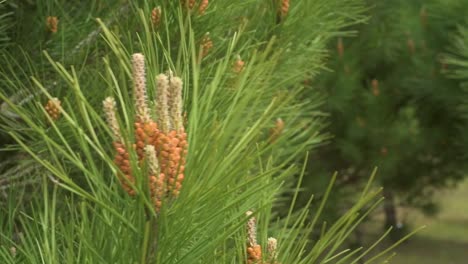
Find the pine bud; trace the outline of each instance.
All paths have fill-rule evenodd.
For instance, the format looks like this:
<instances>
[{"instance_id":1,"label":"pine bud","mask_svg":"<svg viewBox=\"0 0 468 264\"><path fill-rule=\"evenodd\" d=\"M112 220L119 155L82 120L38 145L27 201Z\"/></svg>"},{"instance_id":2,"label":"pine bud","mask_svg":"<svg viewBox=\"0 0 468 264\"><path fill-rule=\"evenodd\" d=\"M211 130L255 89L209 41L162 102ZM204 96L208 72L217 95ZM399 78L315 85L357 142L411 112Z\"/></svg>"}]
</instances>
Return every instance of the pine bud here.
<instances>
[{"instance_id":1,"label":"pine bud","mask_svg":"<svg viewBox=\"0 0 468 264\"><path fill-rule=\"evenodd\" d=\"M48 16L46 20L46 25L48 30L53 33L57 33L58 29L58 23L59 21L57 17L55 16Z\"/></svg>"},{"instance_id":2,"label":"pine bud","mask_svg":"<svg viewBox=\"0 0 468 264\"><path fill-rule=\"evenodd\" d=\"M248 244L247 249L248 259L248 263L251 264L257 263L261 260L262 256L262 252L261 247L257 242L256 225L256 218L252 216L253 217L250 217L247 223L247 232ZM250 216L254 213L251 211L247 211L245 215Z\"/></svg>"},{"instance_id":3,"label":"pine bud","mask_svg":"<svg viewBox=\"0 0 468 264\"><path fill-rule=\"evenodd\" d=\"M262 257L262 251L261 246L257 244L258 245L247 247L248 260L248 264L256 264L260 262Z\"/></svg>"},{"instance_id":4,"label":"pine bud","mask_svg":"<svg viewBox=\"0 0 468 264\"><path fill-rule=\"evenodd\" d=\"M194 7L196 3L196 1L194 0L180 0L184 3L183 4L187 9L192 10Z\"/></svg>"},{"instance_id":5,"label":"pine bud","mask_svg":"<svg viewBox=\"0 0 468 264\"><path fill-rule=\"evenodd\" d=\"M278 15L279 21L282 21L287 15L289 11L289 0L280 0L279 6L278 9Z\"/></svg>"},{"instance_id":6,"label":"pine bud","mask_svg":"<svg viewBox=\"0 0 468 264\"><path fill-rule=\"evenodd\" d=\"M151 14L151 20L154 27L158 27L160 24L161 20L162 10L160 6L153 8Z\"/></svg>"},{"instance_id":7,"label":"pine bud","mask_svg":"<svg viewBox=\"0 0 468 264\"><path fill-rule=\"evenodd\" d=\"M280 118L279 118L276 120L275 127L271 129L270 134L270 143L274 143L279 137L282 133L284 129L285 125L283 120Z\"/></svg>"},{"instance_id":8,"label":"pine bud","mask_svg":"<svg viewBox=\"0 0 468 264\"><path fill-rule=\"evenodd\" d=\"M170 121L168 101L169 99L169 81L168 77L164 74L160 74L156 77L157 89L157 99L156 104L158 119L158 124L160 128L163 133L168 133L170 129Z\"/></svg>"},{"instance_id":9,"label":"pine bud","mask_svg":"<svg viewBox=\"0 0 468 264\"><path fill-rule=\"evenodd\" d=\"M253 212L251 211L247 211L246 214L247 216L251 216L250 217L247 222L247 229L248 243L250 246L254 246L258 244L256 236L257 236L256 231L256 219L253 215Z\"/></svg>"},{"instance_id":10,"label":"pine bud","mask_svg":"<svg viewBox=\"0 0 468 264\"><path fill-rule=\"evenodd\" d=\"M115 106L116 104L114 98L110 97L107 97L103 102L104 112L106 116L106 120L113 133L114 137L114 139L121 142L122 141L122 137L120 131L119 125L116 116L116 111Z\"/></svg>"},{"instance_id":11,"label":"pine bud","mask_svg":"<svg viewBox=\"0 0 468 264\"><path fill-rule=\"evenodd\" d=\"M149 113L149 109L147 103L146 77L145 76L145 63L144 56L140 53L135 53L132 57L132 69L133 73L134 89L136 102L135 102L137 110L137 118L142 121L147 122L151 120Z\"/></svg>"},{"instance_id":12,"label":"pine bud","mask_svg":"<svg viewBox=\"0 0 468 264\"><path fill-rule=\"evenodd\" d=\"M132 196L136 194L135 190L130 186L136 181L132 175L130 164L129 155L125 147L122 143L118 141L114 141L114 147L117 153L115 154L114 163L118 166L120 170L119 177L122 187L128 194Z\"/></svg>"},{"instance_id":13,"label":"pine bud","mask_svg":"<svg viewBox=\"0 0 468 264\"><path fill-rule=\"evenodd\" d=\"M16 247L10 247L10 252L13 257L16 257L17 253L17 251Z\"/></svg>"},{"instance_id":14,"label":"pine bud","mask_svg":"<svg viewBox=\"0 0 468 264\"><path fill-rule=\"evenodd\" d=\"M60 115L61 101L57 98L51 98L44 107L48 115L51 117L52 121L55 121L59 119Z\"/></svg>"},{"instance_id":15,"label":"pine bud","mask_svg":"<svg viewBox=\"0 0 468 264\"><path fill-rule=\"evenodd\" d=\"M201 0L198 10L198 12L200 15L204 15L205 12L208 7L209 3L209 0Z\"/></svg>"},{"instance_id":16,"label":"pine bud","mask_svg":"<svg viewBox=\"0 0 468 264\"><path fill-rule=\"evenodd\" d=\"M267 249L269 257L269 261L273 262L276 260L277 256L277 239L270 237L269 239L268 237Z\"/></svg>"},{"instance_id":17,"label":"pine bud","mask_svg":"<svg viewBox=\"0 0 468 264\"><path fill-rule=\"evenodd\" d=\"M236 60L234 63L233 67L233 71L236 73L239 73L243 70L245 62L241 59L240 55L237 55Z\"/></svg>"},{"instance_id":18,"label":"pine bud","mask_svg":"<svg viewBox=\"0 0 468 264\"><path fill-rule=\"evenodd\" d=\"M203 58L207 56L210 51L213 47L213 43L210 37L210 35L208 31L204 36L201 41L201 58Z\"/></svg>"},{"instance_id":19,"label":"pine bud","mask_svg":"<svg viewBox=\"0 0 468 264\"><path fill-rule=\"evenodd\" d=\"M155 208L158 212L162 204L162 199L165 193L165 175L160 172L159 162L158 161L156 152L155 147L151 145L147 145L145 148L145 155L148 162L150 177L149 175L150 194Z\"/></svg>"},{"instance_id":20,"label":"pine bud","mask_svg":"<svg viewBox=\"0 0 468 264\"><path fill-rule=\"evenodd\" d=\"M183 101L182 94L183 82L179 77L175 76L171 76L169 80L170 84L170 90L168 99L170 112L170 129L173 130L180 131L183 127L183 118L182 114L183 108Z\"/></svg>"},{"instance_id":21,"label":"pine bud","mask_svg":"<svg viewBox=\"0 0 468 264\"><path fill-rule=\"evenodd\" d=\"M136 143L135 148L137 152L140 161L143 160L144 156L144 147L149 144L153 144L157 139L159 135L159 131L158 128L157 123L152 120L145 122L143 122L139 120L138 120L134 122L135 128L135 135Z\"/></svg>"}]
</instances>

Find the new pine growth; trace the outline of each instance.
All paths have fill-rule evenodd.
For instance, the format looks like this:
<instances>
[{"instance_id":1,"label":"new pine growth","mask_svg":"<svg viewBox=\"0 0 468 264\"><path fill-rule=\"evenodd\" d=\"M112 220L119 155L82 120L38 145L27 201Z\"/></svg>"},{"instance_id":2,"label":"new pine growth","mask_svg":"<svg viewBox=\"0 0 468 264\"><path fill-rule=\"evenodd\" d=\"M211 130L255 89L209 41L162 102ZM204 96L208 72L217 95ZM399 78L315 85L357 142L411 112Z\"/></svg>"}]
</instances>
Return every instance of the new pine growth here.
<instances>
[{"instance_id":1,"label":"new pine growth","mask_svg":"<svg viewBox=\"0 0 468 264\"><path fill-rule=\"evenodd\" d=\"M132 56L132 75L134 83L135 103L135 142L133 146L138 155L139 167L146 163L149 168L147 175L150 188L150 196L156 211L160 209L164 198L178 196L184 179L185 165L188 146L187 137L184 126L182 111L183 107L182 98L182 90L183 84L181 79L170 72L166 74L159 74L156 78L158 88L157 92L156 109L159 121L155 121L151 116L148 104L145 71L144 55L137 53ZM129 153L125 147L116 116L115 101L112 97L103 101L107 122L113 133L114 139L114 147L116 151L115 162L120 169L119 179L124 190L131 195L135 195L135 190L131 187L135 182L130 166Z\"/></svg>"}]
</instances>

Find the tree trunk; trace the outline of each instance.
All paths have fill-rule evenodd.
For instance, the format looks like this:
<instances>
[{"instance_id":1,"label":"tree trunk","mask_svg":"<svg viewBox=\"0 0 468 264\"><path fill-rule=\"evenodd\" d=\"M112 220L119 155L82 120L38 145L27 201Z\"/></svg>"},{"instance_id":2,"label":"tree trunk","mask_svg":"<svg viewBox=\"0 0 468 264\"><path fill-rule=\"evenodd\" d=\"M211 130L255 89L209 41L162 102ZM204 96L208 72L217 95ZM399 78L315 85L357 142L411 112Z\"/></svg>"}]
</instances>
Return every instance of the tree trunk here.
<instances>
[{"instance_id":1,"label":"tree trunk","mask_svg":"<svg viewBox=\"0 0 468 264\"><path fill-rule=\"evenodd\" d=\"M384 202L385 222L385 228L386 230L391 227L393 228L392 232L389 234L389 238L394 242L398 241L400 239L404 236L405 232L404 228L403 227L398 221L397 216L397 211L395 203L395 197L393 191L386 188L385 187L383 194L385 198Z\"/></svg>"},{"instance_id":2,"label":"tree trunk","mask_svg":"<svg viewBox=\"0 0 468 264\"><path fill-rule=\"evenodd\" d=\"M395 203L395 199L392 191L387 188L384 188L383 194L385 198L384 202L385 222L385 228L387 229L391 227L396 228L397 228L397 215Z\"/></svg>"}]
</instances>

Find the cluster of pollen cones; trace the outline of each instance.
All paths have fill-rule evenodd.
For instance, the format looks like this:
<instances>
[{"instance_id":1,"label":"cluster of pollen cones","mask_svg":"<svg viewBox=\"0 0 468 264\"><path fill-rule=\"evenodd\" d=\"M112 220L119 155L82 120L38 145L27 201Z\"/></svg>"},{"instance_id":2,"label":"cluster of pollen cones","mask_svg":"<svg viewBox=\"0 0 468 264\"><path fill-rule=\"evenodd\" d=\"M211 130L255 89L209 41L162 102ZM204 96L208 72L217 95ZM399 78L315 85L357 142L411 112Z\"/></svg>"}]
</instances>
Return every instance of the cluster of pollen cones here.
<instances>
[{"instance_id":1,"label":"cluster of pollen cones","mask_svg":"<svg viewBox=\"0 0 468 264\"><path fill-rule=\"evenodd\" d=\"M267 249L268 255L265 262L262 256L262 250L261 245L258 244L257 239L257 233L256 229L257 229L256 219L251 211L249 211L245 214L250 217L247 223L247 241L248 239L247 248L247 264L281 264L277 260L277 240L272 237L268 238Z\"/></svg>"},{"instance_id":2,"label":"cluster of pollen cones","mask_svg":"<svg viewBox=\"0 0 468 264\"><path fill-rule=\"evenodd\" d=\"M154 103L156 109L152 111L149 107L147 95L144 57L140 52L132 55L133 74L136 112L135 125L135 141L133 147L137 154L139 162L138 166L142 171L146 167L146 181L149 185L150 196L157 212L161 207L162 201L168 198L178 196L183 182L188 144L183 122L182 107L182 80L171 73L156 75L157 91L157 98ZM124 190L131 195L135 195L134 185L135 179L130 160L130 155L120 131L116 116L115 101L112 97L107 97L103 103L107 121L114 135L115 163L120 169L119 177ZM156 112L157 120L153 119L151 112Z\"/></svg>"}]
</instances>

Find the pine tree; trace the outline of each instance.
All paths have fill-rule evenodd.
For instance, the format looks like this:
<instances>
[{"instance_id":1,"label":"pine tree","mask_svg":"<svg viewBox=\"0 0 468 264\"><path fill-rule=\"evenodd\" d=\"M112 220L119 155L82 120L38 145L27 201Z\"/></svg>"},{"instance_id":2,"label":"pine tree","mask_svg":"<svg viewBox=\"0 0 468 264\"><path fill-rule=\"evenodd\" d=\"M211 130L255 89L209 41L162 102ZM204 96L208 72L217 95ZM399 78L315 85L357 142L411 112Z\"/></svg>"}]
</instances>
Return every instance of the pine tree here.
<instances>
[{"instance_id":1,"label":"pine tree","mask_svg":"<svg viewBox=\"0 0 468 264\"><path fill-rule=\"evenodd\" d=\"M330 171L339 168L342 178L337 180L346 188L356 188L374 166L378 167L380 183L384 186L385 205L384 210L387 216L386 226L395 226L398 222L395 205L398 201L407 206L415 206L429 212L435 209L431 194L439 188L449 186L463 178L466 162L465 155L464 132L466 121L458 110L466 93L459 86L459 82L446 77L447 65L441 57L449 46L457 24L463 22L463 14L468 7L463 1L368 1L373 6L368 10L371 17L368 24L352 27L359 32L356 38L336 37L328 65L332 71L314 82L314 86L320 86L327 99L324 110L330 113L330 131L334 136L330 147L321 149L312 159L320 159L312 170Z\"/></svg>"}]
</instances>

